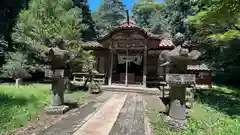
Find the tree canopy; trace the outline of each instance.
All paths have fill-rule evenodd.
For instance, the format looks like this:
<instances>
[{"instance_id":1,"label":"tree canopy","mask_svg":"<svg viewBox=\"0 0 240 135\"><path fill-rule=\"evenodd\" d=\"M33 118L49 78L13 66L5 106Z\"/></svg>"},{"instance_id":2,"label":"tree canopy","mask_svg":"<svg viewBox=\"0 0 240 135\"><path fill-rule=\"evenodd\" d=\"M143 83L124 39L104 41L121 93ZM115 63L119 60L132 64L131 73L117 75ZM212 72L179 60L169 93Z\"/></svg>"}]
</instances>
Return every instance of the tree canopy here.
<instances>
[{"instance_id":1,"label":"tree canopy","mask_svg":"<svg viewBox=\"0 0 240 135\"><path fill-rule=\"evenodd\" d=\"M95 23L96 21L96 27L99 34L103 34L107 32L111 29L120 24L125 18L125 14L126 6L119 0L103 0L102 4L100 6L94 14L93 12L93 16Z\"/></svg>"},{"instance_id":2,"label":"tree canopy","mask_svg":"<svg viewBox=\"0 0 240 135\"><path fill-rule=\"evenodd\" d=\"M199 12L194 16L189 17L189 23L191 24L200 31L204 31L205 35L207 32L207 36L209 36L215 39L222 40L229 39L240 36L240 1L238 0L227 0L229 1L223 0L208 0L204 1L200 1L203 2L205 6L205 10L203 10Z\"/></svg>"},{"instance_id":3,"label":"tree canopy","mask_svg":"<svg viewBox=\"0 0 240 135\"><path fill-rule=\"evenodd\" d=\"M134 4L132 10L133 16L136 21L136 22L139 26L144 28L151 29L151 18L158 10L164 6L164 4L162 3L156 2L156 0L140 0L135 3Z\"/></svg>"},{"instance_id":4,"label":"tree canopy","mask_svg":"<svg viewBox=\"0 0 240 135\"><path fill-rule=\"evenodd\" d=\"M18 63L22 63L21 60L23 59L11 59L15 56L21 57L25 60L24 63L25 64L24 68L27 71L35 72L37 70L43 70L45 65L48 63L48 59L44 53L50 49L48 48L54 47L53 41L54 37L59 36L63 37L65 44L66 49L74 53L82 53L77 56L81 57L81 61L77 62L82 62L86 59L90 58L90 53L82 51L81 45L83 42L82 33L89 28L83 20L82 9L78 7L74 4L72 0L61 0L57 1L47 0L32 0L29 4L29 8L21 11L17 20L17 22L13 29L12 38L14 41L15 47L15 52L9 54L8 60L9 59L13 62L11 64L8 63L7 62L3 71L4 72L10 71L15 67L9 68L8 64L9 65L19 65ZM14 61L16 64L12 64Z\"/></svg>"}]
</instances>

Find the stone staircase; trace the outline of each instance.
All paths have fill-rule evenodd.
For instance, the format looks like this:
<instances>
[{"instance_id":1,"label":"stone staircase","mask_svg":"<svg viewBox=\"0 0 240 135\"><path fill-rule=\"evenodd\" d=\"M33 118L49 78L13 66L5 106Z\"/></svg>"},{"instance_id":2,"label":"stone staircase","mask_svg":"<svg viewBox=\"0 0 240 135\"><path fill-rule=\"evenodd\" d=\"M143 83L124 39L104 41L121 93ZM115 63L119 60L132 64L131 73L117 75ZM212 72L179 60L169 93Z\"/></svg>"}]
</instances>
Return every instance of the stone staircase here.
<instances>
[{"instance_id":1,"label":"stone staircase","mask_svg":"<svg viewBox=\"0 0 240 135\"><path fill-rule=\"evenodd\" d=\"M108 91L119 92L123 92L138 93L146 94L155 95L160 95L161 93L161 91L157 88L146 88L138 86L138 87L131 86L125 87L127 86L114 86L116 85L109 86L103 85L102 87L101 85L101 89L104 91Z\"/></svg>"}]
</instances>

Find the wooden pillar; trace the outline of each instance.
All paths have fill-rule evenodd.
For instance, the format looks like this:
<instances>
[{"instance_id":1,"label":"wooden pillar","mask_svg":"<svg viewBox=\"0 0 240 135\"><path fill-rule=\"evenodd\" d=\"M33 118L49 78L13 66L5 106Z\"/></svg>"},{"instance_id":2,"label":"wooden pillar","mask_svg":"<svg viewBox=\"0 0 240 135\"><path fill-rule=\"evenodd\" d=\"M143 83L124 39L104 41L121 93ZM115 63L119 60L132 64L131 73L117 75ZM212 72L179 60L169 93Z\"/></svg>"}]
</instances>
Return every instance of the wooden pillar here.
<instances>
[{"instance_id":1,"label":"wooden pillar","mask_svg":"<svg viewBox=\"0 0 240 135\"><path fill-rule=\"evenodd\" d=\"M145 45L144 53L144 57L143 70L143 86L146 87L147 85L147 45Z\"/></svg>"},{"instance_id":2,"label":"wooden pillar","mask_svg":"<svg viewBox=\"0 0 240 135\"><path fill-rule=\"evenodd\" d=\"M128 58L126 61L126 67L125 80L125 85L127 88L128 84ZM128 57L128 50L127 48L126 53L127 59Z\"/></svg>"},{"instance_id":3,"label":"wooden pillar","mask_svg":"<svg viewBox=\"0 0 240 135\"><path fill-rule=\"evenodd\" d=\"M109 53L110 57L109 64L109 68L108 81L108 85L111 86L112 84L112 76L113 62L113 53L111 49L110 50L110 55Z\"/></svg>"}]
</instances>

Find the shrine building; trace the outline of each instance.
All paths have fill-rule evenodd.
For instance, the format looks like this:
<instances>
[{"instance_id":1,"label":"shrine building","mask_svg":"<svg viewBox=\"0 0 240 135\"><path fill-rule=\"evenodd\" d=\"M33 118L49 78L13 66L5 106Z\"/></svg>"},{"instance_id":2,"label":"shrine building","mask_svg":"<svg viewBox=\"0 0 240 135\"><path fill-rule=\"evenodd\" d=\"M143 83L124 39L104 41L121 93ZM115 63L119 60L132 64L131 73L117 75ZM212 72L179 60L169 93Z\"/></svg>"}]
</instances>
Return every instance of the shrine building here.
<instances>
[{"instance_id":1,"label":"shrine building","mask_svg":"<svg viewBox=\"0 0 240 135\"><path fill-rule=\"evenodd\" d=\"M149 87L160 82L165 80L165 74L168 73L168 68L163 67L159 66L164 62L159 59L159 54L164 50L171 50L175 47L171 40L160 35L156 35L149 32L137 26L134 21L126 21L121 24L118 27L114 28L105 35L99 38L95 41L88 42L82 46L84 49L93 50L96 59L96 63L95 68L99 73L104 74L106 79L105 84L109 86L118 85L129 86L133 85L136 86ZM207 69L203 72L207 73L205 81L199 81L202 83L208 85L210 77L210 72L204 72L209 70ZM199 71L195 68L194 71ZM196 75L199 73L197 72Z\"/></svg>"}]
</instances>

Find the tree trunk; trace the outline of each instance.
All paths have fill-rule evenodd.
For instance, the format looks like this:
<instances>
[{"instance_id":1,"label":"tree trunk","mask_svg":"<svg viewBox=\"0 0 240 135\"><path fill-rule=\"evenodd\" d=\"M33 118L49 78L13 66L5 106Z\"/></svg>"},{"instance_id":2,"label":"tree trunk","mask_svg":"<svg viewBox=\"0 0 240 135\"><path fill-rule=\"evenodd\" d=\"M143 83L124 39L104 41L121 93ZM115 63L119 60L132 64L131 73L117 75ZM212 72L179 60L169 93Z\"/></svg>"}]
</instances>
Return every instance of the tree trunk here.
<instances>
[{"instance_id":1,"label":"tree trunk","mask_svg":"<svg viewBox=\"0 0 240 135\"><path fill-rule=\"evenodd\" d=\"M21 78L17 78L16 80L15 78L15 86L18 87L20 87L18 86L22 84L22 79Z\"/></svg>"}]
</instances>

